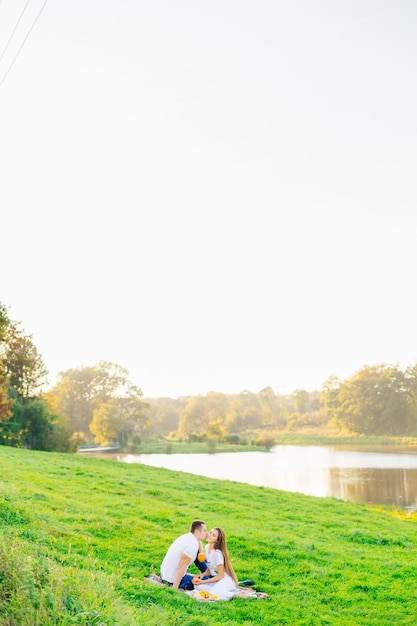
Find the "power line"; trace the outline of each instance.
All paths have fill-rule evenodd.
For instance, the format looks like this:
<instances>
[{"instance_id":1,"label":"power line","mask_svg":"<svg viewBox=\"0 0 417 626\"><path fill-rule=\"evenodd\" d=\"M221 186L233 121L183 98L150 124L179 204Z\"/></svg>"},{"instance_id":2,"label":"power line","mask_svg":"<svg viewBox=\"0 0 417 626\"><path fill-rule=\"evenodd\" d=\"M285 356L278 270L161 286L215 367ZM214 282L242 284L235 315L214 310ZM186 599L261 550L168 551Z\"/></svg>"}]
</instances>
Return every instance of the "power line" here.
<instances>
[{"instance_id":1,"label":"power line","mask_svg":"<svg viewBox=\"0 0 417 626\"><path fill-rule=\"evenodd\" d=\"M48 1L49 0L45 0L34 20L27 34L12 60L10 65L3 77L0 83L0 88L1 88L8 75L14 64L21 51L33 29L43 10Z\"/></svg>"},{"instance_id":2,"label":"power line","mask_svg":"<svg viewBox=\"0 0 417 626\"><path fill-rule=\"evenodd\" d=\"M3 58L14 35L17 29L25 11L30 1L31 0L27 0L27 1L18 19L14 29L13 30L0 57L0 63Z\"/></svg>"}]
</instances>

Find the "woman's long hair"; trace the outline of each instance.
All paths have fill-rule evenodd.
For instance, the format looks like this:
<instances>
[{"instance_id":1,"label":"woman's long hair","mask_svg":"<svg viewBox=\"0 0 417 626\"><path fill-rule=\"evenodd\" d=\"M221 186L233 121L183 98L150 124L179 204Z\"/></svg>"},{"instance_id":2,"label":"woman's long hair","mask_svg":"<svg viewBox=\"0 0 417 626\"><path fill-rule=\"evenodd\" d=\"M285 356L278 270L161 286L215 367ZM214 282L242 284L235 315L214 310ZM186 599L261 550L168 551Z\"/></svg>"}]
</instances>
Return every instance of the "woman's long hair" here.
<instances>
[{"instance_id":1,"label":"woman's long hair","mask_svg":"<svg viewBox=\"0 0 417 626\"><path fill-rule=\"evenodd\" d=\"M237 586L238 580L230 561L227 547L226 538L224 531L218 527L214 527L218 534L218 537L214 545L214 549L218 549L222 552L224 559L224 568L227 574L233 579Z\"/></svg>"}]
</instances>

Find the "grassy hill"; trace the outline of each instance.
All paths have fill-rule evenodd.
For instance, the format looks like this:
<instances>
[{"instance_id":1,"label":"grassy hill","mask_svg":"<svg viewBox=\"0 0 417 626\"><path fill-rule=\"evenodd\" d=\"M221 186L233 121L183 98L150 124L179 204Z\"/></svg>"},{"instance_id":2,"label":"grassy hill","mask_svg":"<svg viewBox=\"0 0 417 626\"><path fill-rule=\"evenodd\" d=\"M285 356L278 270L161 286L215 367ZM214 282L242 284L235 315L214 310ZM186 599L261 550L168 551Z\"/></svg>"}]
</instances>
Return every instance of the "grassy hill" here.
<instances>
[{"instance_id":1,"label":"grassy hill","mask_svg":"<svg viewBox=\"0 0 417 626\"><path fill-rule=\"evenodd\" d=\"M391 624L416 625L416 582L417 515L328 499L322 499L154 468L80 456L12 449L1 446L0 451L0 626L67 626L74 624L132 626L172 626L293 625L383 626ZM254 578L259 589L270 594L268 600L233 600L228 602L200 603L172 589L154 587L143 578L158 567L171 540L186 531L194 518L204 518L209 528L217 524L225 529L233 564L239 579Z\"/></svg>"}]
</instances>

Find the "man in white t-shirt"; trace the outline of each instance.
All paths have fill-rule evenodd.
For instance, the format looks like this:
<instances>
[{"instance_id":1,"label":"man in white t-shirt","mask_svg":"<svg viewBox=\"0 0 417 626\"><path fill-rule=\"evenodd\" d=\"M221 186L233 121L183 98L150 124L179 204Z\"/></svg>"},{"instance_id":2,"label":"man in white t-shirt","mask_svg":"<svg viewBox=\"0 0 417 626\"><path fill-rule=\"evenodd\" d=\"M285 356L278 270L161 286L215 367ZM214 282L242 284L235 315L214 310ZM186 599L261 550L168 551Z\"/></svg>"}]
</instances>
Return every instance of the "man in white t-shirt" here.
<instances>
[{"instance_id":1,"label":"man in white t-shirt","mask_svg":"<svg viewBox=\"0 0 417 626\"><path fill-rule=\"evenodd\" d=\"M205 522L198 520L194 520L191 525L189 532L177 538L170 546L161 564L161 576L162 580L170 585L175 589L193 589L192 578L194 576L186 573L189 566L196 558L200 546L200 542L206 539L207 531Z\"/></svg>"}]
</instances>

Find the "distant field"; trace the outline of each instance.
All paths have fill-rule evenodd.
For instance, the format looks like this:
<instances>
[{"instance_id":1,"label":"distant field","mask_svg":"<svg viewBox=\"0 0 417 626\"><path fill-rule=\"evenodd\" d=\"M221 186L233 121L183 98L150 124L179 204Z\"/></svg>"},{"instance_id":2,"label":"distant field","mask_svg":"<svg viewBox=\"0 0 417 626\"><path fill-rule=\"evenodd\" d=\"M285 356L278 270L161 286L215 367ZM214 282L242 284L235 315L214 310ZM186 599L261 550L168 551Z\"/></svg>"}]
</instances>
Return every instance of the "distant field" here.
<instances>
[{"instance_id":1,"label":"distant field","mask_svg":"<svg viewBox=\"0 0 417 626\"><path fill-rule=\"evenodd\" d=\"M356 435L345 435L324 429L307 429L303 431L274 433L275 437L275 445L283 444L302 445L353 445L357 446L365 445L409 446L417 448L417 438L407 437L394 437L380 436L368 437ZM224 452L234 452L265 451L265 447L251 444L244 445L236 444L218 443L213 441L205 442L187 442L161 440L157 441L145 441L137 445L131 445L125 451L138 454L186 454ZM249 441L258 439L259 433L245 437Z\"/></svg>"},{"instance_id":2,"label":"distant field","mask_svg":"<svg viewBox=\"0 0 417 626\"><path fill-rule=\"evenodd\" d=\"M71 624L133 626L174 626L291 625L383 626L391 624L416 625L416 586L417 516L384 509L375 509L355 503L312 497L190 475L142 465L126 464L84 456L37 452L0 447L0 626L67 626ZM233 600L229 602L199 603L184 594L145 583L144 577L158 567L171 540L186 530L194 518L203 518L209 527L219 525L225 529L233 562L239 579L254 578L259 589L269 593L269 600Z\"/></svg>"},{"instance_id":3,"label":"distant field","mask_svg":"<svg viewBox=\"0 0 417 626\"><path fill-rule=\"evenodd\" d=\"M243 445L211 442L188 442L166 441L150 441L148 442L143 442L139 445L130 445L123 451L136 454L186 454L224 452L238 452L261 451L265 451L265 448L257 445Z\"/></svg>"}]
</instances>

